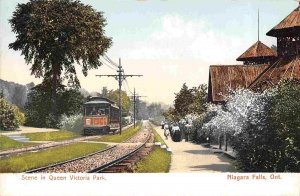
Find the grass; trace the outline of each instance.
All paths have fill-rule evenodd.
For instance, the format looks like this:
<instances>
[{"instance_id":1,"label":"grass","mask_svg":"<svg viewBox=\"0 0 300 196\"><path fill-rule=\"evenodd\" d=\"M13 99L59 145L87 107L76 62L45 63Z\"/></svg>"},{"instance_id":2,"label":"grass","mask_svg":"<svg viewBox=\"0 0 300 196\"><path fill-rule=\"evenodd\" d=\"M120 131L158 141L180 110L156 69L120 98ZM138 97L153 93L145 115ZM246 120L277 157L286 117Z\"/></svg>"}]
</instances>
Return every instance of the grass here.
<instances>
[{"instance_id":1,"label":"grass","mask_svg":"<svg viewBox=\"0 0 300 196\"><path fill-rule=\"evenodd\" d=\"M154 134L154 142L160 142L162 146L163 145L167 145L166 144L164 141L154 128L151 126L152 131Z\"/></svg>"},{"instance_id":2,"label":"grass","mask_svg":"<svg viewBox=\"0 0 300 196\"><path fill-rule=\"evenodd\" d=\"M91 141L106 142L110 142L119 143L124 141L130 138L134 135L140 130L141 126L141 125L139 122L135 128L132 126L125 130L123 130L121 136L120 134L110 135L106 135L98 139L94 139Z\"/></svg>"},{"instance_id":3,"label":"grass","mask_svg":"<svg viewBox=\"0 0 300 196\"><path fill-rule=\"evenodd\" d=\"M5 136L1 135L3 136L0 136L0 150L6 150L16 148L21 148L23 147L35 145L36 144L25 142L19 142L9 138L10 137Z\"/></svg>"},{"instance_id":4,"label":"grass","mask_svg":"<svg viewBox=\"0 0 300 196\"><path fill-rule=\"evenodd\" d=\"M0 173L13 173L24 172L24 171L40 167L59 162L64 161L89 154L105 148L108 145L97 143L76 143L65 146L59 147L33 153L26 153L21 155L0 159Z\"/></svg>"},{"instance_id":5,"label":"grass","mask_svg":"<svg viewBox=\"0 0 300 196\"><path fill-rule=\"evenodd\" d=\"M155 148L151 151L149 155L140 160L137 164L133 169L134 172L137 173L166 173L169 171L169 167L171 162L171 154L165 150L160 148L161 147L153 147Z\"/></svg>"},{"instance_id":6,"label":"grass","mask_svg":"<svg viewBox=\"0 0 300 196\"><path fill-rule=\"evenodd\" d=\"M68 131L60 130L62 131L45 132L35 133L31 133L21 134L23 135L28 138L29 138L30 141L59 141L67 139L70 139L75 138L80 136L72 132Z\"/></svg>"}]
</instances>

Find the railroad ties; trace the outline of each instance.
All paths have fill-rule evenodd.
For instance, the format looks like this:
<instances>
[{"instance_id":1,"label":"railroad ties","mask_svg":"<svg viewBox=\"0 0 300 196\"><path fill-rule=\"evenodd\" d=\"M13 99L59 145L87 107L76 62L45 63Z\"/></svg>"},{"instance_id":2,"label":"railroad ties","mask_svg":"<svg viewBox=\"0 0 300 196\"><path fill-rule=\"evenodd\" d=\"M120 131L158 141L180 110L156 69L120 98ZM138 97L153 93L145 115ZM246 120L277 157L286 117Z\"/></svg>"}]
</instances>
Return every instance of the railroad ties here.
<instances>
[{"instance_id":1,"label":"railroad ties","mask_svg":"<svg viewBox=\"0 0 300 196\"><path fill-rule=\"evenodd\" d=\"M34 173L38 172L45 173L106 173L111 173L130 172L133 165L144 156L145 156L151 151L152 147L153 139L153 135L150 128L148 123L144 123L140 131L131 138L124 142L104 150L82 157L56 164L33 170L27 172L30 173Z\"/></svg>"}]
</instances>

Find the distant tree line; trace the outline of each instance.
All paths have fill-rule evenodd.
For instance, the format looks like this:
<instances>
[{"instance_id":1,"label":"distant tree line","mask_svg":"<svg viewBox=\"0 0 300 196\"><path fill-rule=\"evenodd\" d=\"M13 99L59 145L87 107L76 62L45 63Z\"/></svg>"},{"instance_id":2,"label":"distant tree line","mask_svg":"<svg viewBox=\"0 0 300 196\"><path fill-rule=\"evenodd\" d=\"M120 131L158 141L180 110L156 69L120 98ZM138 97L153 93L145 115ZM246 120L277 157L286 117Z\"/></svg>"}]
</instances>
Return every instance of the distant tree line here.
<instances>
[{"instance_id":1,"label":"distant tree line","mask_svg":"<svg viewBox=\"0 0 300 196\"><path fill-rule=\"evenodd\" d=\"M170 120L173 121L178 121L182 118L189 114L199 115L205 112L206 111L207 95L207 86L206 84L202 84L197 87L188 88L188 87L185 82L182 87L178 93L175 93L174 107L170 107L164 114L165 118Z\"/></svg>"}]
</instances>

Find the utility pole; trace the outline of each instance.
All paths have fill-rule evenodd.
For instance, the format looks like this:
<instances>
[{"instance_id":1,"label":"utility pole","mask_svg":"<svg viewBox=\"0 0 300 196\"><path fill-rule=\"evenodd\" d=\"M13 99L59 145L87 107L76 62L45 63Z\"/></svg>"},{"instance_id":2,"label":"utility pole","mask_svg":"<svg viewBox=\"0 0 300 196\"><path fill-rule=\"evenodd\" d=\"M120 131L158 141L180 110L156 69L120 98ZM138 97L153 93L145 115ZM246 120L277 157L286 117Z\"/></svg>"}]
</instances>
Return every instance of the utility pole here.
<instances>
[{"instance_id":1,"label":"utility pole","mask_svg":"<svg viewBox=\"0 0 300 196\"><path fill-rule=\"evenodd\" d=\"M119 98L118 102L119 110L119 133L122 134L122 83L126 78L127 77L133 77L135 76L140 77L144 75L125 75L121 63L121 58L119 58L119 64L117 72L119 74L113 75L95 75L99 77L105 77L103 76L109 77L113 77L118 81L119 89Z\"/></svg>"},{"instance_id":2,"label":"utility pole","mask_svg":"<svg viewBox=\"0 0 300 196\"><path fill-rule=\"evenodd\" d=\"M135 124L137 114L135 113L137 113L136 110L137 112L136 106L137 104L136 103L138 98L141 97L147 97L145 96L138 96L136 93L135 89L134 87L134 92L133 96L130 96L133 98L134 106L133 111L134 109L134 129L136 126L136 122Z\"/></svg>"}]
</instances>

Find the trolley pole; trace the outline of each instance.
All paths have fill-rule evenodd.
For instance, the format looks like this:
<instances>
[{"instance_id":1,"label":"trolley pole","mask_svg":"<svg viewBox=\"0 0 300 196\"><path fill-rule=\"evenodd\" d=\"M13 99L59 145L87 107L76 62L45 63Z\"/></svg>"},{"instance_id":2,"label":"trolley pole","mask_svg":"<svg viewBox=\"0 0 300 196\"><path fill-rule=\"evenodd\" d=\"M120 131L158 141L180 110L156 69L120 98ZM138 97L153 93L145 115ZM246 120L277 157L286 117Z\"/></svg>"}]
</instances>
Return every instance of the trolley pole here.
<instances>
[{"instance_id":1,"label":"trolley pole","mask_svg":"<svg viewBox=\"0 0 300 196\"><path fill-rule=\"evenodd\" d=\"M134 129L136 126L136 121L135 123L136 119L136 100L135 87L134 90L134 95L133 99L134 103Z\"/></svg>"},{"instance_id":2,"label":"trolley pole","mask_svg":"<svg viewBox=\"0 0 300 196\"><path fill-rule=\"evenodd\" d=\"M119 130L121 136L122 132L122 80L123 82L122 74L123 70L122 72L121 59L120 57L119 60L119 64L118 68L119 68L117 72L118 72L118 76L119 88L119 105L118 103L119 107Z\"/></svg>"},{"instance_id":3,"label":"trolley pole","mask_svg":"<svg viewBox=\"0 0 300 196\"><path fill-rule=\"evenodd\" d=\"M121 63L121 58L119 58L119 64L117 72L119 74L107 75L95 75L99 77L105 77L103 76L109 77L113 77L118 81L119 91L119 97L118 101L119 111L119 133L122 134L122 82L128 77L133 77L135 76L140 77L144 75L125 75Z\"/></svg>"},{"instance_id":4,"label":"trolley pole","mask_svg":"<svg viewBox=\"0 0 300 196\"><path fill-rule=\"evenodd\" d=\"M137 99L140 97L147 97L145 96L139 96L136 94L135 87L134 90L133 96L131 96L133 99L134 109L133 107L134 117L134 129L136 127L136 123L137 109Z\"/></svg>"}]
</instances>

